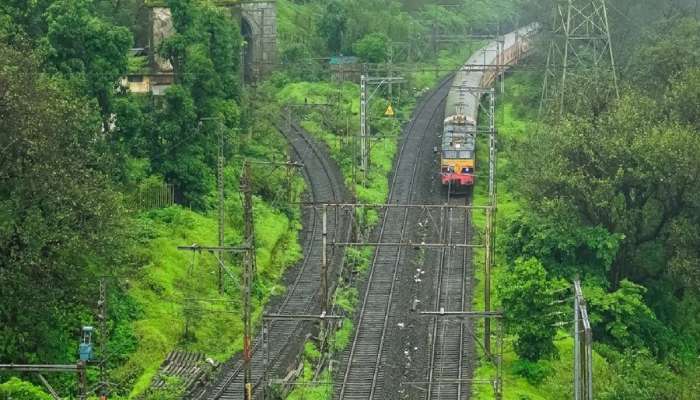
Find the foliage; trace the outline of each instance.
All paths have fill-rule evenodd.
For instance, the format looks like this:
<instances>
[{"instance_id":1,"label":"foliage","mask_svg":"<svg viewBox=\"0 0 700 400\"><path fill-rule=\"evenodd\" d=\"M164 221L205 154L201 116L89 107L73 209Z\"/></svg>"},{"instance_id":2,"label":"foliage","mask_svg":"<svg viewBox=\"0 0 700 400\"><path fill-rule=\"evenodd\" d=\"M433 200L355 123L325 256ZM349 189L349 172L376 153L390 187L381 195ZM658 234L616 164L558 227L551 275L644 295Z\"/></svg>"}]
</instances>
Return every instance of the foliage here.
<instances>
[{"instance_id":1,"label":"foliage","mask_svg":"<svg viewBox=\"0 0 700 400\"><path fill-rule=\"evenodd\" d=\"M394 43L403 43L402 47L396 47L396 58L402 60L435 62L435 49L430 39L433 27L439 32L450 33L471 31L476 32L492 31L495 23L499 20L503 27L512 26L518 9L518 0L483 1L465 0L447 7L436 1L409 1L335 0L331 1L309 0L302 2L284 0L278 2L280 50L283 59L299 59L300 65L291 65L287 69L297 80L314 81L319 79L320 70L301 56L322 57L340 54L359 54L356 44L369 36L380 35L388 38L387 47ZM452 52L466 48L463 44L449 46ZM316 27L316 35L309 35L306 29L309 25ZM298 74L301 65L305 66L307 73L303 77ZM376 63L387 58L373 57ZM465 59L460 56L460 64Z\"/></svg>"},{"instance_id":2,"label":"foliage","mask_svg":"<svg viewBox=\"0 0 700 400\"><path fill-rule=\"evenodd\" d=\"M103 116L105 131L109 126L108 119L112 110L110 102L116 83L127 71L127 50L132 46L132 38L128 29L116 26L90 13L91 0L59 0L52 3L46 12L47 33L43 45L47 61L51 66L64 75L78 87L85 87L85 92L97 100Z\"/></svg>"},{"instance_id":3,"label":"foliage","mask_svg":"<svg viewBox=\"0 0 700 400\"><path fill-rule=\"evenodd\" d=\"M602 377L611 381L598 393L597 397L606 400L636 400L677 399L682 398L683 384L677 375L664 366L656 363L654 359L644 352L629 350L619 355L615 356L611 364L613 374L608 377Z\"/></svg>"},{"instance_id":4,"label":"foliage","mask_svg":"<svg viewBox=\"0 0 700 400\"><path fill-rule=\"evenodd\" d=\"M611 230L599 223L592 223L580 215L587 209L571 204L576 197L571 195L565 182L551 180L559 195L554 201L547 196L549 186L540 187L521 184L524 174L562 175L561 171L569 171L580 180L580 187L598 185L602 178L637 169L634 162L620 156L601 156L600 141L608 141L625 153L626 142L605 135L624 136L616 130L627 129L629 137L642 141L649 130L677 129L678 116L683 115L684 123L694 126L693 107L683 96L693 99L695 80L692 69L671 80L678 90L686 90L681 96L669 91L653 101L635 91L627 93L621 103L635 102L636 113L627 116L617 129L606 130L600 121L607 118L623 120L619 114L613 118L619 104L593 118L589 114L564 125L567 130L587 119L602 134L579 137L573 135L554 141L542 141L534 126L527 130L527 121L536 116L537 99L533 89L538 83L527 79L527 73L518 71L507 83L509 95L504 106L505 113L499 132L503 146L499 156L499 213L501 226L498 238L501 262L512 262L519 257L536 257L541 261L549 276L570 279L577 273L584 278L584 291L594 330L594 393L605 398L693 398L693 387L697 387L697 333L695 291L692 287L696 269L692 267L695 251L693 231L689 217L678 217L668 224L668 234L659 237L665 244L641 250L636 246L630 246L626 232ZM557 399L573 395L571 385L573 343L563 330L556 339L560 360L540 360L532 372L529 363L508 352L511 341L517 346L518 337L506 338L505 379L509 384L504 398ZM636 276L647 276L641 285L622 279L617 287L610 284L610 269L621 257L634 260L649 269L632 268ZM649 192L663 196L675 187L656 184ZM490 377L490 366L483 363L475 377ZM675 254L666 271L660 268L668 254ZM491 398L488 390L479 390L476 398ZM510 269L496 269L495 275L511 274ZM602 160L606 171L592 172ZM527 377L534 374L537 378L530 383L517 375ZM531 318L532 312L523 309L522 317ZM630 247L639 250L638 255L630 256ZM655 163L664 165L666 159L657 157ZM536 372L546 372L542 382ZM668 388L666 382L675 382L676 387ZM552 136L557 135L558 128L552 127ZM637 180L625 180L627 184L637 184ZM655 277L649 276L648 271L657 271ZM558 164L562 154L567 162ZM608 193L618 193L622 185ZM636 187L633 192L636 197L641 193ZM645 212L652 212L654 207L646 207ZM648 174L639 166L639 174ZM501 297L500 286L495 295Z\"/></svg>"},{"instance_id":5,"label":"foliage","mask_svg":"<svg viewBox=\"0 0 700 400\"><path fill-rule=\"evenodd\" d=\"M347 23L346 6L343 1L337 0L331 0L326 4L323 16L318 21L318 31L320 35L326 39L327 48L332 53L337 53L341 52L343 43L343 36Z\"/></svg>"},{"instance_id":6,"label":"foliage","mask_svg":"<svg viewBox=\"0 0 700 400\"><path fill-rule=\"evenodd\" d=\"M551 369L543 362L534 362L526 359L516 361L513 365L513 372L525 378L529 383L534 385L541 384L547 377L551 373Z\"/></svg>"},{"instance_id":7,"label":"foliage","mask_svg":"<svg viewBox=\"0 0 700 400\"><path fill-rule=\"evenodd\" d=\"M185 385L181 378L173 376L164 376L163 379L165 382L164 386L161 388L149 390L143 397L144 400L170 400L183 398L182 397L185 391Z\"/></svg>"},{"instance_id":8,"label":"foliage","mask_svg":"<svg viewBox=\"0 0 700 400\"><path fill-rule=\"evenodd\" d=\"M389 38L382 33L370 33L365 36L353 44L353 49L356 55L360 57L363 61L371 63L379 63L387 61L388 51L388 46Z\"/></svg>"},{"instance_id":9,"label":"foliage","mask_svg":"<svg viewBox=\"0 0 700 400\"><path fill-rule=\"evenodd\" d=\"M318 350L314 344L310 342L306 342L304 346L304 357L310 362L314 362L318 361L321 355L320 351Z\"/></svg>"},{"instance_id":10,"label":"foliage","mask_svg":"<svg viewBox=\"0 0 700 400\"><path fill-rule=\"evenodd\" d=\"M95 303L98 276L116 273L131 263L125 255L128 240L125 231L127 227L118 195L101 168L110 161L99 152L101 142L99 114L64 87L65 82L42 78L37 61L32 57L0 45L0 100L0 132L0 206L0 290L3 294L0 310L0 359L16 362L72 362L75 358L76 338L73 332L91 321L90 312ZM42 305L31 308L27 304Z\"/></svg>"},{"instance_id":11,"label":"foliage","mask_svg":"<svg viewBox=\"0 0 700 400\"><path fill-rule=\"evenodd\" d=\"M695 19L687 18L675 19L664 20L658 28L660 36L637 47L631 62L630 73L636 86L652 90L662 90L678 75L685 71L695 67L700 59L700 53L694 43L700 35L700 23Z\"/></svg>"},{"instance_id":12,"label":"foliage","mask_svg":"<svg viewBox=\"0 0 700 400\"><path fill-rule=\"evenodd\" d=\"M50 400L53 398L48 394L46 393L38 387L26 381L21 380L15 377L11 377L8 381L0 384L0 398L4 399L21 400Z\"/></svg>"},{"instance_id":13,"label":"foliage","mask_svg":"<svg viewBox=\"0 0 700 400\"><path fill-rule=\"evenodd\" d=\"M600 226L624 240L607 276L614 289L624 277L642 283L660 278L669 267L665 261L650 256L649 251L660 255L663 243L670 244L670 228L684 219L691 218L697 205L698 176L693 172L699 167L696 155L700 149L700 140L693 132L678 126L655 123L654 102L644 97L627 95L617 105L613 111L592 122L574 118L564 123L556 130L545 130L532 137L519 153L518 174L519 189L536 212L556 218L564 218L588 226ZM527 170L537 170L537 174L524 173L525 164Z\"/></svg>"},{"instance_id":14,"label":"foliage","mask_svg":"<svg viewBox=\"0 0 700 400\"><path fill-rule=\"evenodd\" d=\"M515 351L522 359L535 362L540 359L550 357L556 354L556 349L552 342L556 334L556 329L554 325L557 321L553 304L556 299L555 293L564 283L547 279L547 273L541 263L535 259L518 259L498 283L498 291L504 311L504 318L508 331L516 335Z\"/></svg>"},{"instance_id":15,"label":"foliage","mask_svg":"<svg viewBox=\"0 0 700 400\"><path fill-rule=\"evenodd\" d=\"M50 3L49 1L35 1L29 2L21 0L8 0L0 3L0 40L7 45L14 47L19 47L36 44L36 40L42 37L46 31L46 24L43 15Z\"/></svg>"},{"instance_id":16,"label":"foliage","mask_svg":"<svg viewBox=\"0 0 700 400\"><path fill-rule=\"evenodd\" d=\"M116 123L111 140L116 153L123 155L122 166L131 157L146 157L149 161L149 173L158 174L176 186L176 199L199 210L209 209L211 205L209 197L215 187L214 174L219 134L223 134L227 143L235 143L241 140L235 131L240 129L242 114L240 107L239 66L239 52L242 41L237 25L222 9L194 0L173 0L170 4L176 33L164 41L158 51L173 63L177 83L168 88L162 99L146 101L135 95L126 95L115 100ZM232 147L228 147L226 156L230 156ZM128 181L127 177L121 175L122 181Z\"/></svg>"},{"instance_id":17,"label":"foliage","mask_svg":"<svg viewBox=\"0 0 700 400\"><path fill-rule=\"evenodd\" d=\"M196 105L200 110L205 111L205 106L214 107L218 98L233 99L239 94L239 53L242 41L238 27L226 14L224 10L195 0L171 0L167 3L173 13L173 22L176 32L165 40L159 51L172 62L178 81L190 89Z\"/></svg>"},{"instance_id":18,"label":"foliage","mask_svg":"<svg viewBox=\"0 0 700 400\"><path fill-rule=\"evenodd\" d=\"M541 261L549 273L562 278L571 278L578 274L597 279L604 276L612 264L618 252L620 243L624 238L620 235L610 234L607 230L601 227L588 227L577 224L575 214L569 218L551 219L525 213L517 216L507 222L507 230L502 236L501 241L506 258L511 262L515 261L518 257L529 258L534 257Z\"/></svg>"},{"instance_id":19,"label":"foliage","mask_svg":"<svg viewBox=\"0 0 700 400\"><path fill-rule=\"evenodd\" d=\"M354 329L354 324L352 320L348 318L342 320L342 325L340 329L336 332L334 336L334 340L332 344L333 351L338 352L344 350L351 341Z\"/></svg>"},{"instance_id":20,"label":"foliage","mask_svg":"<svg viewBox=\"0 0 700 400\"><path fill-rule=\"evenodd\" d=\"M129 292L143 310L134 323L134 329L139 339L138 352L130 356L128 362L114 373L120 380L137 378L132 394L143 393L160 364L170 350L179 346L191 351L203 352L217 360L224 361L232 354L242 349L242 323L238 314L241 310L240 281L226 278L226 293L222 295L217 290L218 279L216 262L213 256L198 256L177 250L177 246L189 243L215 243L217 229L215 220L178 207L148 212L138 219L138 239L144 245L138 256L143 264ZM285 268L299 259L300 251L295 235L296 229L284 215L261 202L255 203L257 261L257 278L253 312L255 320L271 296L281 294L283 290L278 283ZM232 219L226 229L226 243L237 243L241 241L241 232L233 228L241 223ZM242 215L240 199L229 200L226 208L235 216ZM241 272L240 260L229 260L227 264L230 271L237 277ZM191 302L193 298L216 299L212 302ZM228 326L224 331L220 326Z\"/></svg>"},{"instance_id":21,"label":"foliage","mask_svg":"<svg viewBox=\"0 0 700 400\"><path fill-rule=\"evenodd\" d=\"M617 290L611 293L598 286L589 287L585 291L585 297L588 303L589 315L596 339L615 346L620 350L650 349L656 357L668 356L673 344L673 335L655 316L651 309L645 304L643 296L647 289L623 279Z\"/></svg>"},{"instance_id":22,"label":"foliage","mask_svg":"<svg viewBox=\"0 0 700 400\"><path fill-rule=\"evenodd\" d=\"M334 304L339 307L344 311L348 313L354 312L358 302L359 298L359 294L357 289L353 287L340 287L336 289Z\"/></svg>"}]
</instances>

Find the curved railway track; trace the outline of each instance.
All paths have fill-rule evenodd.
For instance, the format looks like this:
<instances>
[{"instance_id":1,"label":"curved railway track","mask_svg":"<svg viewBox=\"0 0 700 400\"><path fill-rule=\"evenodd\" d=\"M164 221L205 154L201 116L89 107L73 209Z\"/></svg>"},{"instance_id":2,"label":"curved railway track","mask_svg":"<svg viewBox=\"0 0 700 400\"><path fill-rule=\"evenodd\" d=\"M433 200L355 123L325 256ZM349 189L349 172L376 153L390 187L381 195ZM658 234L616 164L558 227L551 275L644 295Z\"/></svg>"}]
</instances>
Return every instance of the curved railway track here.
<instances>
[{"instance_id":1,"label":"curved railway track","mask_svg":"<svg viewBox=\"0 0 700 400\"><path fill-rule=\"evenodd\" d=\"M318 297L320 273L319 268L321 260L321 217L317 210L305 210L305 223L304 256L293 282L290 283L285 297L273 311L282 314L304 314L320 312ZM287 138L296 160L304 164L303 173L310 188L308 195L311 202L341 202L347 199L342 177L339 171L302 128L295 123L290 123L286 129L278 128ZM271 376L276 373L285 374L302 347L306 333L311 332L312 326L308 323L293 321L272 322L268 335L269 345L269 371ZM195 398L232 400L243 399L243 362L239 355L226 364L212 386ZM350 220L338 210L329 208L327 224L330 240L347 241L350 231ZM259 392L264 375L264 362L261 339L258 335L254 341L252 358L251 362L254 391ZM330 255L329 276L334 276L333 272L338 269L342 260L342 251L333 251Z\"/></svg>"},{"instance_id":2,"label":"curved railway track","mask_svg":"<svg viewBox=\"0 0 700 400\"><path fill-rule=\"evenodd\" d=\"M369 276L365 285L363 301L357 320L352 345L343 355L340 369L342 380L335 388L334 397L341 399L370 399L383 397L382 391L384 376L382 364L384 358L385 342L399 268L404 248L378 247L375 252ZM425 144L432 131L428 128L434 124L436 118L442 118L442 105L451 86L452 79L449 77L427 96L416 111L414 117L406 128L403 142L394 168L395 172L391 182L389 200L391 204L409 204L413 197L416 174ZM395 243L403 241L406 234L409 217L409 208L386 208L383 213L378 242Z\"/></svg>"},{"instance_id":3,"label":"curved railway track","mask_svg":"<svg viewBox=\"0 0 700 400\"><path fill-rule=\"evenodd\" d=\"M427 376L428 384L425 399L462 399L468 391L468 385L463 384L467 377L464 368L466 340L465 329L467 329L464 322L458 323L435 317L432 322L430 346L431 350ZM467 293L472 254L469 248L442 248L437 275L437 288L433 310L457 311L466 309L469 298ZM445 242L451 244L469 244L471 239L471 210L451 208L446 210L443 227L443 237ZM468 193L464 198L448 195L448 204L458 206L471 205L471 193Z\"/></svg>"}]
</instances>

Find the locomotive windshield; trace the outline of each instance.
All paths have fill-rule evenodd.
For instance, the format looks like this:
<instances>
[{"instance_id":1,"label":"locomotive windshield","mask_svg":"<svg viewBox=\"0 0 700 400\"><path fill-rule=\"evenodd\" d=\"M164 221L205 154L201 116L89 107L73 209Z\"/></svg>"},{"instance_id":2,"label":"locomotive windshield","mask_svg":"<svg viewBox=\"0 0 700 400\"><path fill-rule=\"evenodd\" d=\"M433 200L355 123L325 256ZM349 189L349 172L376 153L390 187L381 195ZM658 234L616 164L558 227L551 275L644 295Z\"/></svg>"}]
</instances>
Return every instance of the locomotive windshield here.
<instances>
[{"instance_id":1,"label":"locomotive windshield","mask_svg":"<svg viewBox=\"0 0 700 400\"><path fill-rule=\"evenodd\" d=\"M445 150L443 153L443 158L446 159L472 159L473 157L473 152L468 150Z\"/></svg>"}]
</instances>

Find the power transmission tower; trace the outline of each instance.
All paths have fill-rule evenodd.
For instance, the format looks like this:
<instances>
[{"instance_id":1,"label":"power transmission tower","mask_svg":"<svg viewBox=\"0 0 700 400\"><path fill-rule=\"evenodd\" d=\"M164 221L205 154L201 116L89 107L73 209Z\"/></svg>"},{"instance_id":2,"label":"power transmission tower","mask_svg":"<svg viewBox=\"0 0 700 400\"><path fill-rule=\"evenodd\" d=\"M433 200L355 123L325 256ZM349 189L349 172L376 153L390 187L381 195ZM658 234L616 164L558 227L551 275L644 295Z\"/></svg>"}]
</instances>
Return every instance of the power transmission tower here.
<instances>
[{"instance_id":1,"label":"power transmission tower","mask_svg":"<svg viewBox=\"0 0 700 400\"><path fill-rule=\"evenodd\" d=\"M552 114L557 118L572 110L567 110L567 90L573 81L592 79L585 84L595 85L596 90L609 90L611 84L615 96L620 97L606 5L605 0L554 0L553 23L550 33L547 63L539 112L541 117L545 114ZM592 71L596 75L589 75Z\"/></svg>"}]
</instances>

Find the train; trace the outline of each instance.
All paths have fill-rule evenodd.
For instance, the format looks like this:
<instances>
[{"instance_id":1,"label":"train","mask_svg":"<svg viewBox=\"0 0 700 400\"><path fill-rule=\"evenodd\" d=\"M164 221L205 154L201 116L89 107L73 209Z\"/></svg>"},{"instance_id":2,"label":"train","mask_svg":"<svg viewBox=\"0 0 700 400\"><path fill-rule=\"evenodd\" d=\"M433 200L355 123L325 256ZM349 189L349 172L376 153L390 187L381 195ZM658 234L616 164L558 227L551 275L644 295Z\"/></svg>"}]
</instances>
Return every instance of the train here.
<instances>
[{"instance_id":1,"label":"train","mask_svg":"<svg viewBox=\"0 0 700 400\"><path fill-rule=\"evenodd\" d=\"M518 63L530 48L532 36L538 31L538 24L532 24L505 35L501 42L493 41L472 55L455 75L446 100L440 154L440 174L442 185L454 189L474 186L475 180L477 135L477 121L483 89L492 87L500 72L498 66L510 66Z\"/></svg>"}]
</instances>

